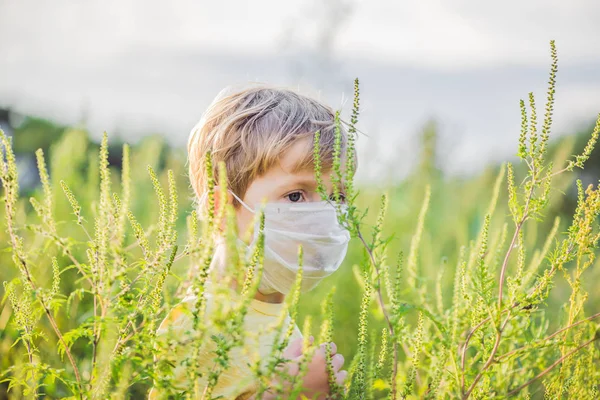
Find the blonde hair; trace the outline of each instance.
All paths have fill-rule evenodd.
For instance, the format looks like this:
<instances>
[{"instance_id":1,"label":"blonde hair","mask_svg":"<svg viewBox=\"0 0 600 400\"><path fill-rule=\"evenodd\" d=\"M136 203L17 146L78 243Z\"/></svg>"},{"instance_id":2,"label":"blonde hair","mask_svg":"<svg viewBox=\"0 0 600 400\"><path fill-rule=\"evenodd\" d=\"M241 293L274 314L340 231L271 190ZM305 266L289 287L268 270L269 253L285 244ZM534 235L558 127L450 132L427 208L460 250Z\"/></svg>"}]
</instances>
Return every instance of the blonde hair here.
<instances>
[{"instance_id":1,"label":"blonde hair","mask_svg":"<svg viewBox=\"0 0 600 400\"><path fill-rule=\"evenodd\" d=\"M207 192L207 174L205 166L205 157L207 152L211 152L213 163L213 176L218 180L218 165L222 160L225 164L229 187L238 197L243 198L252 181L268 171L297 140L314 136L316 131L320 131L320 157L323 172L329 171L332 167L336 124L334 110L316 100L288 89L262 85L255 85L235 92L230 86L219 93L190 134L188 141L189 177L198 200ZM294 168L297 171L313 168L313 156L314 148L311 144L310 149ZM341 139L341 155L345 154L347 132L340 123Z\"/></svg>"}]
</instances>

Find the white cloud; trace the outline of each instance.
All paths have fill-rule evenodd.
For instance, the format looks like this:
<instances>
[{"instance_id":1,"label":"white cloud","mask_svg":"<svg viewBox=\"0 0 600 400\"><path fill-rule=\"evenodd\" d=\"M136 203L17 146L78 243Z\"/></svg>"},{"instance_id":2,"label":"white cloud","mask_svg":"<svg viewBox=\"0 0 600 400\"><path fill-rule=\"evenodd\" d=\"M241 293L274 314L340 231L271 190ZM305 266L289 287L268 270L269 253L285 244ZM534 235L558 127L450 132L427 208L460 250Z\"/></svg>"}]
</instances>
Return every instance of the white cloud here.
<instances>
[{"instance_id":1,"label":"white cloud","mask_svg":"<svg viewBox=\"0 0 600 400\"><path fill-rule=\"evenodd\" d=\"M345 53L365 51L378 58L412 65L443 69L449 68L456 69L503 64L534 65L548 65L548 41L555 38L562 61L566 63L600 61L600 25L596 22L600 11L600 3L591 0L583 1L538 0L534 1L510 0L495 2L473 0L451 1L422 0L418 2L390 2L379 0L358 3L352 20L346 28L340 43Z\"/></svg>"},{"instance_id":2,"label":"white cloud","mask_svg":"<svg viewBox=\"0 0 600 400\"><path fill-rule=\"evenodd\" d=\"M76 54L84 61L93 62L139 45L179 48L206 48L248 52L276 52L282 33L294 29L300 41L315 43L317 34L333 24L332 18L343 18L334 12L323 18L325 11L337 3L351 4L352 16L344 24L337 40L337 54L370 56L376 60L398 62L408 65L445 69L464 68L499 64L546 65L548 61L548 40L556 39L562 60L566 63L600 61L600 25L596 22L600 11L600 3L594 0L507 0L500 2L473 0L452 1L424 0L409 2L382 0L358 1L330 0L326 3L314 0L278 1L274 0L240 1L211 1L181 0L170 2L151 0L90 0L83 2L56 0L50 2L8 0L0 3L0 37L3 42L3 53L13 58L31 57L52 59Z\"/></svg>"}]
</instances>

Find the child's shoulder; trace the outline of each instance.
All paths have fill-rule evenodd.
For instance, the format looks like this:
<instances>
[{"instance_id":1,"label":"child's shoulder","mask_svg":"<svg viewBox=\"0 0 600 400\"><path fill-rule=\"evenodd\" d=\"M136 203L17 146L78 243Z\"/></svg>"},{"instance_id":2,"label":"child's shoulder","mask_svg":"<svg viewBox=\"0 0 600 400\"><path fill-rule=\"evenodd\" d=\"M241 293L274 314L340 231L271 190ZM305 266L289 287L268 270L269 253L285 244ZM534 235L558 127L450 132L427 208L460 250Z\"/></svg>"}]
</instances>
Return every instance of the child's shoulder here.
<instances>
[{"instance_id":1,"label":"child's shoulder","mask_svg":"<svg viewBox=\"0 0 600 400\"><path fill-rule=\"evenodd\" d=\"M190 317L189 309L185 303L181 302L171 308L161 323L158 329L158 334L162 333L166 331L167 327L174 328L185 328L188 323L192 321Z\"/></svg>"},{"instance_id":2,"label":"child's shoulder","mask_svg":"<svg viewBox=\"0 0 600 400\"><path fill-rule=\"evenodd\" d=\"M157 333L163 333L167 327L179 329L184 329L191 328L194 317L194 311L200 306L204 308L204 312L209 312L214 306L214 296L209 293L204 293L203 298L203 304L198 303L198 297L190 292L189 291L181 301L170 308L160 325Z\"/></svg>"}]
</instances>

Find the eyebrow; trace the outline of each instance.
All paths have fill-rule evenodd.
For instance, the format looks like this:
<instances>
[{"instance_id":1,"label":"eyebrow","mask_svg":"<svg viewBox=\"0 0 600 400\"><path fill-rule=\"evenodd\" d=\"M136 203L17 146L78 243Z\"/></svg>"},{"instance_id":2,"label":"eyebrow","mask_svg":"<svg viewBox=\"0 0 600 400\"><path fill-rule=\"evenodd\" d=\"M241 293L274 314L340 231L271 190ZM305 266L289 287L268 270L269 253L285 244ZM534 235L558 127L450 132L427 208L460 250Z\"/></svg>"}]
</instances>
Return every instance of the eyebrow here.
<instances>
[{"instance_id":1,"label":"eyebrow","mask_svg":"<svg viewBox=\"0 0 600 400\"><path fill-rule=\"evenodd\" d=\"M304 189L316 190L318 185L314 177L310 178L306 178L294 177L289 181L279 186L279 190L291 190L289 189L300 187Z\"/></svg>"}]
</instances>

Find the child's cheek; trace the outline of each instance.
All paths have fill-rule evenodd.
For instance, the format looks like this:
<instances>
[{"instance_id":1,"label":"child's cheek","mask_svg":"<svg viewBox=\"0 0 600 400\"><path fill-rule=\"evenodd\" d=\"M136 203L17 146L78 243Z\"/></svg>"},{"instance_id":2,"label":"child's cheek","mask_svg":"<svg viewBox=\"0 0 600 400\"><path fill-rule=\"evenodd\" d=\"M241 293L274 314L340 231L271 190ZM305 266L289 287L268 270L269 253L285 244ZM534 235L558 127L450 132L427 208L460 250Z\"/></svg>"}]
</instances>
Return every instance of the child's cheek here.
<instances>
[{"instance_id":1,"label":"child's cheek","mask_svg":"<svg viewBox=\"0 0 600 400\"><path fill-rule=\"evenodd\" d=\"M253 225L254 215L247 210L243 207L237 207L236 212L237 224L238 234L248 245L250 240L251 241L253 233Z\"/></svg>"}]
</instances>

